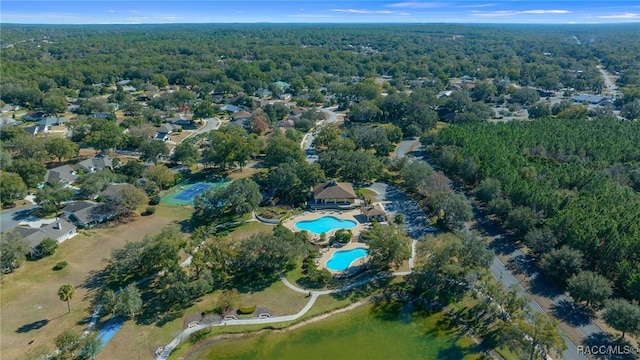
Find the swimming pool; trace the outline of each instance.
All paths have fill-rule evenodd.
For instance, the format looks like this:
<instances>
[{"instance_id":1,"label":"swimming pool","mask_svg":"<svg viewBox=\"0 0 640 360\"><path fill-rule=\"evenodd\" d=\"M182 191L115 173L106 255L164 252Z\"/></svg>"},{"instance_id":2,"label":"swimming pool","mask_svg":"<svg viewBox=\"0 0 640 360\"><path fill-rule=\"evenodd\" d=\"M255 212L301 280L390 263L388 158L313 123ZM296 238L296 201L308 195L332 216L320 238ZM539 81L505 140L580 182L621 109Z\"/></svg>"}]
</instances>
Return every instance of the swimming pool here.
<instances>
[{"instance_id":1,"label":"swimming pool","mask_svg":"<svg viewBox=\"0 0 640 360\"><path fill-rule=\"evenodd\" d=\"M364 248L355 248L353 249L340 251L336 251L329 260L325 264L328 269L334 271L342 271L346 269L355 261L368 255L368 249Z\"/></svg>"},{"instance_id":2,"label":"swimming pool","mask_svg":"<svg viewBox=\"0 0 640 360\"><path fill-rule=\"evenodd\" d=\"M318 219L310 220L305 220L299 221L295 223L295 227L300 230L306 230L318 235L322 233L326 233L333 230L340 229L351 229L357 225L356 221L340 219L332 216L324 216Z\"/></svg>"}]
</instances>

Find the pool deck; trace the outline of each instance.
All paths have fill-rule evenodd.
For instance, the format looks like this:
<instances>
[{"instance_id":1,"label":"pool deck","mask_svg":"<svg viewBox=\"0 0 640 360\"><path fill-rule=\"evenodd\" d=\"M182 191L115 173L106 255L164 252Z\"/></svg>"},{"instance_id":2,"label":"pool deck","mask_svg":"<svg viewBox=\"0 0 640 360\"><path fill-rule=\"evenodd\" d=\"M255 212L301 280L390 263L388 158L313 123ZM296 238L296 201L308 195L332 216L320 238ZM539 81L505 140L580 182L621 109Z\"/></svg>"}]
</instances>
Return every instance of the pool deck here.
<instances>
[{"instance_id":1,"label":"pool deck","mask_svg":"<svg viewBox=\"0 0 640 360\"><path fill-rule=\"evenodd\" d=\"M314 220L326 216L332 216L339 219L355 221L357 225L350 229L353 235L353 239L357 239L361 231L365 230L369 227L369 223L365 221L359 209L347 210L342 211L336 210L325 210L307 211L302 214L287 219L282 224L293 231L301 231L295 227L295 223L299 221L310 220ZM353 240L339 248L332 247L320 249L321 256L316 262L317 268L326 268L325 264L332 256L335 251L348 250L360 247L368 248L365 244ZM319 235L308 233L313 237L312 243L320 245L324 245L328 244L328 240L324 243L318 243ZM327 232L327 240L331 237L336 230ZM330 270L333 273L340 273Z\"/></svg>"}]
</instances>

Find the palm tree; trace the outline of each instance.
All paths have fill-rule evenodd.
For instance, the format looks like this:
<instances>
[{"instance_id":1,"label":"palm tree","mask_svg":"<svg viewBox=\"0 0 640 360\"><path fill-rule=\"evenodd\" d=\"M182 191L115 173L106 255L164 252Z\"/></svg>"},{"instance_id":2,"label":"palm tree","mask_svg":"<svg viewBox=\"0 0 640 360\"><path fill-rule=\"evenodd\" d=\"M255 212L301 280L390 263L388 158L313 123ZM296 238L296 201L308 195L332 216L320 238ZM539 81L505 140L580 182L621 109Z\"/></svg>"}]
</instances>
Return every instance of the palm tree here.
<instances>
[{"instance_id":1,"label":"palm tree","mask_svg":"<svg viewBox=\"0 0 640 360\"><path fill-rule=\"evenodd\" d=\"M70 306L69 302L75 295L75 289L73 285L69 284L65 284L60 287L58 291L58 295L61 301L66 301L68 306L68 311L70 314Z\"/></svg>"}]
</instances>

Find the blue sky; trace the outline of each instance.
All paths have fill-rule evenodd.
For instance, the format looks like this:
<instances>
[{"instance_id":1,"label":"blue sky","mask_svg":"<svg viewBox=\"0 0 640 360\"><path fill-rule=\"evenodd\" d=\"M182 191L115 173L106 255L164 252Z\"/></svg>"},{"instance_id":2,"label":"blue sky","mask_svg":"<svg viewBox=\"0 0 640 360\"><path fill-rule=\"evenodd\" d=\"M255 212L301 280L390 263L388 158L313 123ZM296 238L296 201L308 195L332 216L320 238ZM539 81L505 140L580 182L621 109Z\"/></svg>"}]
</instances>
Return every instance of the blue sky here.
<instances>
[{"instance_id":1,"label":"blue sky","mask_svg":"<svg viewBox=\"0 0 640 360\"><path fill-rule=\"evenodd\" d=\"M431 23L435 22L462 23L553 23L557 24L578 23L611 23L640 22L640 1L593 0L537 1L502 0L380 1L317 1L304 0L256 1L234 0L167 1L160 0L62 1L2 0L0 4L0 23L64 24L171 23L247 23L262 22L285 23Z\"/></svg>"}]
</instances>

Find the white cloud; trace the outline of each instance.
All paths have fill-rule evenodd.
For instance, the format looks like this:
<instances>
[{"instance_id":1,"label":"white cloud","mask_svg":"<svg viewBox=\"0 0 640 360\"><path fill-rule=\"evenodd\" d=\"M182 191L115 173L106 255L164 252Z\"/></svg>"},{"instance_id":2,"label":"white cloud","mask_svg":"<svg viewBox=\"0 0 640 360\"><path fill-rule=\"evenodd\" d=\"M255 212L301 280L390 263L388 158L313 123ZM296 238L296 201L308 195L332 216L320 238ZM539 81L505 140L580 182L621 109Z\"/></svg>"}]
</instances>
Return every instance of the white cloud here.
<instances>
[{"instance_id":1,"label":"white cloud","mask_svg":"<svg viewBox=\"0 0 640 360\"><path fill-rule=\"evenodd\" d=\"M472 10L472 15L476 16L493 17L507 16L523 14L545 15L550 14L566 14L571 12L567 10L532 10L514 11L510 10L490 11L482 11Z\"/></svg>"},{"instance_id":2,"label":"white cloud","mask_svg":"<svg viewBox=\"0 0 640 360\"><path fill-rule=\"evenodd\" d=\"M638 13L624 13L620 14L615 14L598 16L599 18L606 19L640 19L640 14Z\"/></svg>"},{"instance_id":3,"label":"white cloud","mask_svg":"<svg viewBox=\"0 0 640 360\"><path fill-rule=\"evenodd\" d=\"M447 5L446 3L438 2L401 2L399 3L395 3L387 5L386 4L387 7L402 8L420 9L441 7Z\"/></svg>"},{"instance_id":4,"label":"white cloud","mask_svg":"<svg viewBox=\"0 0 640 360\"><path fill-rule=\"evenodd\" d=\"M107 10L108 13L114 13L117 11L113 10Z\"/></svg>"},{"instance_id":5,"label":"white cloud","mask_svg":"<svg viewBox=\"0 0 640 360\"><path fill-rule=\"evenodd\" d=\"M330 10L333 12L344 13L356 14L371 15L399 15L406 16L411 15L410 13L385 10L377 10L357 9L334 9Z\"/></svg>"},{"instance_id":6,"label":"white cloud","mask_svg":"<svg viewBox=\"0 0 640 360\"><path fill-rule=\"evenodd\" d=\"M567 10L524 10L517 13L528 14L565 14L571 12Z\"/></svg>"}]
</instances>

